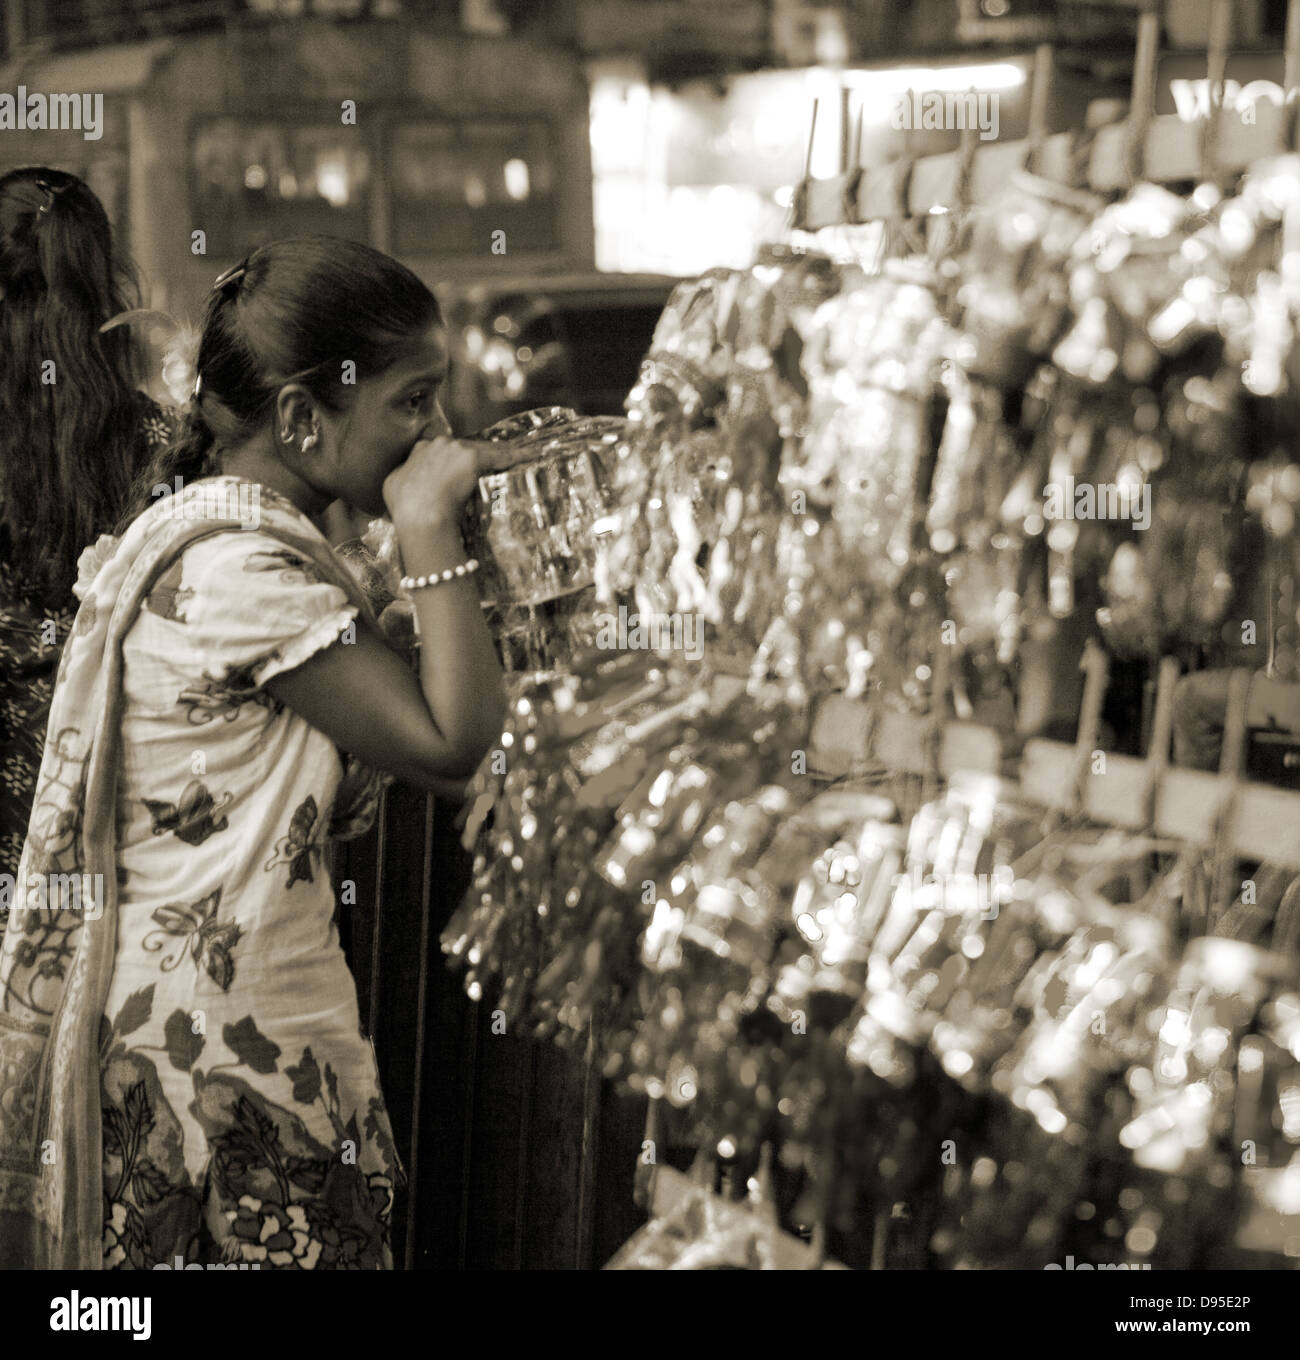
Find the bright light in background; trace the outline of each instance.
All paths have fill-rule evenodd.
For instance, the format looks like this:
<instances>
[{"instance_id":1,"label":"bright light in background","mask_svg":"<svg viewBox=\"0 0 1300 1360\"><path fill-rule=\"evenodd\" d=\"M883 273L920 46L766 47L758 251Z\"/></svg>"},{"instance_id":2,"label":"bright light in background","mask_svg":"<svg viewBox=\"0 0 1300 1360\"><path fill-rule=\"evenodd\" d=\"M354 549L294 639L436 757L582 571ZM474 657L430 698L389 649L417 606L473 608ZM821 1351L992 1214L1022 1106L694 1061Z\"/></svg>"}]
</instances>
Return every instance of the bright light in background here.
<instances>
[{"instance_id":1,"label":"bright light in background","mask_svg":"<svg viewBox=\"0 0 1300 1360\"><path fill-rule=\"evenodd\" d=\"M846 71L842 73L843 82L855 94L854 109L860 109L864 124L882 124L889 122L901 96L909 92L930 93L1009 90L1024 86L1027 78L1025 69L1008 63L938 68L898 68L875 71Z\"/></svg>"},{"instance_id":2,"label":"bright light in background","mask_svg":"<svg viewBox=\"0 0 1300 1360\"><path fill-rule=\"evenodd\" d=\"M621 170L629 171L637 168L647 133L652 101L651 90L645 81L627 76L614 75L596 77L591 84L589 131L594 171L598 174Z\"/></svg>"},{"instance_id":3,"label":"bright light in background","mask_svg":"<svg viewBox=\"0 0 1300 1360\"><path fill-rule=\"evenodd\" d=\"M908 90L934 91L999 90L1016 88L1026 83L1026 71L1010 62L937 68L895 68L876 70L844 70L833 75L851 89L880 89L896 92Z\"/></svg>"},{"instance_id":4,"label":"bright light in background","mask_svg":"<svg viewBox=\"0 0 1300 1360\"><path fill-rule=\"evenodd\" d=\"M636 62L608 59L590 73L590 123L597 268L611 270L695 274L716 265L749 265L760 242L783 235L796 184L807 167L815 179L838 174L846 136L861 115L864 127L885 128L906 92L1012 91L1027 85L1027 69L1010 61L865 70L819 65L792 70L757 72L728 79L720 89L715 82L690 82L676 90L650 85ZM861 255L861 242L845 240L846 257ZM814 101L818 109L811 153L808 146ZM864 159L872 159L873 144L864 140Z\"/></svg>"},{"instance_id":5,"label":"bright light in background","mask_svg":"<svg viewBox=\"0 0 1300 1360\"><path fill-rule=\"evenodd\" d=\"M349 200L349 190L347 170L342 161L330 159L319 161L317 169L317 187L319 194L335 207L345 207Z\"/></svg>"},{"instance_id":6,"label":"bright light in background","mask_svg":"<svg viewBox=\"0 0 1300 1360\"><path fill-rule=\"evenodd\" d=\"M249 189L256 191L265 188L268 181L267 169L259 164L254 164L246 167L244 177L245 186Z\"/></svg>"},{"instance_id":7,"label":"bright light in background","mask_svg":"<svg viewBox=\"0 0 1300 1360\"><path fill-rule=\"evenodd\" d=\"M504 178L506 191L512 200L521 201L527 199L530 193L530 177L527 163L523 159L514 158L504 164Z\"/></svg>"}]
</instances>

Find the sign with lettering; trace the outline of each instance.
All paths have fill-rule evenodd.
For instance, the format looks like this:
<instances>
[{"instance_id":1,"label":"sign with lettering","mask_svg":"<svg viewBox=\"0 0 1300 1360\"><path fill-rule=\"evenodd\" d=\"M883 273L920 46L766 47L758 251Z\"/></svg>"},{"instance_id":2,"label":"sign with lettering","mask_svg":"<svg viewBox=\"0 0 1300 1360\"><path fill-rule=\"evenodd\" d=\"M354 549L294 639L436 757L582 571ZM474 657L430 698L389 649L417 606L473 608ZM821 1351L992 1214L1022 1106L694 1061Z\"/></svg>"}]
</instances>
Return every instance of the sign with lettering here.
<instances>
[{"instance_id":1,"label":"sign with lettering","mask_svg":"<svg viewBox=\"0 0 1300 1360\"><path fill-rule=\"evenodd\" d=\"M1282 53L1272 52L1230 54L1224 74L1223 105L1225 116L1236 116L1249 125L1257 122L1259 105L1264 101L1280 108L1284 101ZM1205 54L1168 54L1160 60L1155 90L1155 113L1175 114L1186 123L1206 119L1210 108L1210 86Z\"/></svg>"}]
</instances>

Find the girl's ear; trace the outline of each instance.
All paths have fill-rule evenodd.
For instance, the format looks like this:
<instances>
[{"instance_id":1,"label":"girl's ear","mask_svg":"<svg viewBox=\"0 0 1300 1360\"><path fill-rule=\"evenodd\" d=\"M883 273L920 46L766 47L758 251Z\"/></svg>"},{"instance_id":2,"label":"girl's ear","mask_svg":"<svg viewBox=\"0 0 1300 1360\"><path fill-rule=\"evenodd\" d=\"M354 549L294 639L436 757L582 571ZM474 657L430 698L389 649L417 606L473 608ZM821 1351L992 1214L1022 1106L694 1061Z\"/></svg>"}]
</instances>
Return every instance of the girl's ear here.
<instances>
[{"instance_id":1,"label":"girl's ear","mask_svg":"<svg viewBox=\"0 0 1300 1360\"><path fill-rule=\"evenodd\" d=\"M274 435L278 444L300 445L302 441L318 431L319 427L315 403L309 390L301 384L289 384L282 388L277 395L276 402Z\"/></svg>"}]
</instances>

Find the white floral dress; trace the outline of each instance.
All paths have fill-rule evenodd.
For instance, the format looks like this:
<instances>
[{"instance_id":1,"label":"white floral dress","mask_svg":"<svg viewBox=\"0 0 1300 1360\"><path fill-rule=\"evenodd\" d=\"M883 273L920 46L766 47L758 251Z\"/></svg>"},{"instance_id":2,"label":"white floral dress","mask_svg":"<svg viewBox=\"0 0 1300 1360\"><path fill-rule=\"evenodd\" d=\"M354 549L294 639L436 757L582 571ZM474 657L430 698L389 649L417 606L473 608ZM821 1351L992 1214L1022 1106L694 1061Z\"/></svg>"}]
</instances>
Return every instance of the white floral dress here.
<instances>
[{"instance_id":1,"label":"white floral dress","mask_svg":"<svg viewBox=\"0 0 1300 1360\"><path fill-rule=\"evenodd\" d=\"M159 581L123 642L124 711L118 837L119 915L116 963L102 1030L105 1266L146 1269L158 1263L234 1261L266 1268L385 1268L391 1266L389 1217L394 1186L402 1174L380 1092L372 1047L360 1029L355 986L339 944L326 841L344 767L335 744L267 693L265 683L348 635L358 612L341 589L279 539L237 529L192 543ZM300 515L302 534L317 531Z\"/></svg>"}]
</instances>

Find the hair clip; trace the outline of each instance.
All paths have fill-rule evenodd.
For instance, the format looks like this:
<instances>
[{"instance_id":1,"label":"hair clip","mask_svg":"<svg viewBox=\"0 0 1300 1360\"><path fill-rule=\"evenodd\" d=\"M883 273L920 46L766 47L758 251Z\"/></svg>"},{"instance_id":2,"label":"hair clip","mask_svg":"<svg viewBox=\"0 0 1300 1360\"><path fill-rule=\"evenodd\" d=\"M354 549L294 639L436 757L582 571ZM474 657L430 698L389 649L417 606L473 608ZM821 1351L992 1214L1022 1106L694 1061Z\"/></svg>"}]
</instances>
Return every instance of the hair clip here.
<instances>
[{"instance_id":1,"label":"hair clip","mask_svg":"<svg viewBox=\"0 0 1300 1360\"><path fill-rule=\"evenodd\" d=\"M191 400L197 402L200 398L202 390L202 374L196 374Z\"/></svg>"},{"instance_id":2,"label":"hair clip","mask_svg":"<svg viewBox=\"0 0 1300 1360\"><path fill-rule=\"evenodd\" d=\"M38 208L37 215L42 215L48 212L54 201L55 197L62 193L72 182L56 187L44 179L35 180L36 187L43 191L47 196L47 201Z\"/></svg>"},{"instance_id":3,"label":"hair clip","mask_svg":"<svg viewBox=\"0 0 1300 1360\"><path fill-rule=\"evenodd\" d=\"M212 288L213 293L221 291L231 284L239 281L245 275L247 266L245 262L241 262L223 272L215 281Z\"/></svg>"}]
</instances>

